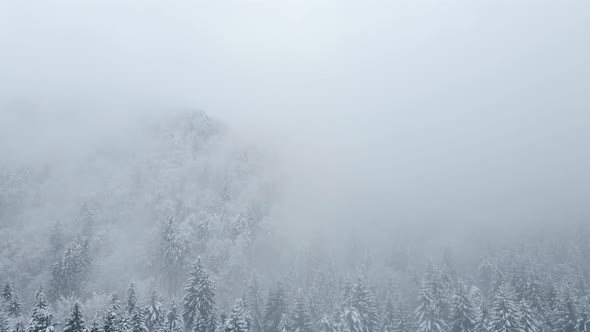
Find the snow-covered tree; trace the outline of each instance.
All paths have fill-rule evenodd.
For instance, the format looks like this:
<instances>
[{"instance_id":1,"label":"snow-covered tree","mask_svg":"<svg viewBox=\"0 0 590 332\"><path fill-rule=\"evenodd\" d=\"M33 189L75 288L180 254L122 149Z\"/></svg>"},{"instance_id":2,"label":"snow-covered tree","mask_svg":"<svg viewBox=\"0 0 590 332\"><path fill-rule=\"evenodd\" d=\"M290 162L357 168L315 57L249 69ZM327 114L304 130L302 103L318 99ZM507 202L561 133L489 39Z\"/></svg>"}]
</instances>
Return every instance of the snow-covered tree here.
<instances>
[{"instance_id":1,"label":"snow-covered tree","mask_svg":"<svg viewBox=\"0 0 590 332\"><path fill-rule=\"evenodd\" d=\"M21 305L18 296L14 295L12 295L12 296L6 307L6 313L7 313L9 317L14 318L20 316L21 312Z\"/></svg>"},{"instance_id":2,"label":"snow-covered tree","mask_svg":"<svg viewBox=\"0 0 590 332\"><path fill-rule=\"evenodd\" d=\"M262 332L262 311L263 301L261 293L261 287L256 274L254 274L248 284L247 289L245 296L245 303L247 307L251 321L251 330L257 332Z\"/></svg>"},{"instance_id":3,"label":"snow-covered tree","mask_svg":"<svg viewBox=\"0 0 590 332\"><path fill-rule=\"evenodd\" d=\"M86 325L81 311L81 307L80 302L76 301L73 306L71 316L64 327L64 332L84 332L86 329Z\"/></svg>"},{"instance_id":4,"label":"snow-covered tree","mask_svg":"<svg viewBox=\"0 0 590 332\"><path fill-rule=\"evenodd\" d=\"M288 310L287 304L286 293L285 289L282 283L280 281L275 288L270 291L265 308L263 316L263 332L275 332L279 331L279 325L284 316L286 317Z\"/></svg>"},{"instance_id":5,"label":"snow-covered tree","mask_svg":"<svg viewBox=\"0 0 590 332\"><path fill-rule=\"evenodd\" d=\"M0 332L9 332L10 330L9 322L8 319L4 313L0 311Z\"/></svg>"},{"instance_id":6,"label":"snow-covered tree","mask_svg":"<svg viewBox=\"0 0 590 332\"><path fill-rule=\"evenodd\" d=\"M183 315L186 331L203 332L213 332L216 326L215 319L215 314L216 310L215 305L215 290L207 272L202 264L199 257L194 264L193 269L190 274L188 283L185 289L186 293L183 300L184 304Z\"/></svg>"},{"instance_id":7,"label":"snow-covered tree","mask_svg":"<svg viewBox=\"0 0 590 332\"><path fill-rule=\"evenodd\" d=\"M522 328L521 323L522 319L518 304L516 302L516 295L514 290L510 284L502 284L495 295L491 313L490 326L492 331L497 332L518 332Z\"/></svg>"},{"instance_id":8,"label":"snow-covered tree","mask_svg":"<svg viewBox=\"0 0 590 332\"><path fill-rule=\"evenodd\" d=\"M188 245L182 238L177 224L174 221L172 217L162 225L161 234L161 245L160 249L161 257L161 261L167 294L170 296L178 296L181 288L181 279L185 270L188 256Z\"/></svg>"},{"instance_id":9,"label":"snow-covered tree","mask_svg":"<svg viewBox=\"0 0 590 332\"><path fill-rule=\"evenodd\" d=\"M443 332L448 330L448 326L445 319L446 315L446 305L442 296L440 288L434 275L431 271L432 269L427 264L427 269L418 296L419 305L415 312L419 332Z\"/></svg>"},{"instance_id":10,"label":"snow-covered tree","mask_svg":"<svg viewBox=\"0 0 590 332\"><path fill-rule=\"evenodd\" d=\"M450 323L450 332L473 332L475 328L476 322L475 311L473 306L469 298L467 291L466 286L461 284L456 290L455 298L452 310L452 315Z\"/></svg>"},{"instance_id":11,"label":"snow-covered tree","mask_svg":"<svg viewBox=\"0 0 590 332\"><path fill-rule=\"evenodd\" d=\"M127 293L126 309L127 313L132 314L135 310L137 306L137 300L136 287L134 282L131 282L128 288Z\"/></svg>"},{"instance_id":12,"label":"snow-covered tree","mask_svg":"<svg viewBox=\"0 0 590 332\"><path fill-rule=\"evenodd\" d=\"M578 317L577 308L578 304L574 295L569 287L567 287L560 293L554 314L554 318L553 327L555 332L559 331L562 332L573 332L577 330L578 324Z\"/></svg>"},{"instance_id":13,"label":"snow-covered tree","mask_svg":"<svg viewBox=\"0 0 590 332\"><path fill-rule=\"evenodd\" d=\"M52 329L52 321L53 317L51 313L50 308L47 302L44 291L42 285L36 293L36 300L32 311L30 320L27 329L28 332L44 332L48 329Z\"/></svg>"},{"instance_id":14,"label":"snow-covered tree","mask_svg":"<svg viewBox=\"0 0 590 332\"><path fill-rule=\"evenodd\" d=\"M11 301L13 294L13 290L12 286L10 282L6 282L2 290L1 297L6 303L9 303Z\"/></svg>"},{"instance_id":15,"label":"snow-covered tree","mask_svg":"<svg viewBox=\"0 0 590 332\"><path fill-rule=\"evenodd\" d=\"M302 291L299 289L295 298L289 322L290 324L290 329L295 332L314 332L315 328L308 306L306 299Z\"/></svg>"},{"instance_id":16,"label":"snow-covered tree","mask_svg":"<svg viewBox=\"0 0 590 332\"><path fill-rule=\"evenodd\" d=\"M415 323L411 313L404 302L400 301L397 305L395 309L395 317L394 321L393 332L412 332L416 330Z\"/></svg>"},{"instance_id":17,"label":"snow-covered tree","mask_svg":"<svg viewBox=\"0 0 590 332\"><path fill-rule=\"evenodd\" d=\"M521 332L538 332L542 331L542 325L540 321L539 322L539 317L536 310L531 307L527 301L523 299L520 303L520 308L521 322L520 324L521 328Z\"/></svg>"},{"instance_id":18,"label":"snow-covered tree","mask_svg":"<svg viewBox=\"0 0 590 332\"><path fill-rule=\"evenodd\" d=\"M159 300L159 296L156 290L153 290L149 305L145 309L146 316L145 318L146 326L149 331L158 331L162 327L163 327L165 323L165 319L164 314L162 310L162 305Z\"/></svg>"},{"instance_id":19,"label":"snow-covered tree","mask_svg":"<svg viewBox=\"0 0 590 332\"><path fill-rule=\"evenodd\" d=\"M173 301L171 305L170 310L166 313L166 317L165 332L179 332L183 330L184 324L182 316L178 309L175 301Z\"/></svg>"},{"instance_id":20,"label":"snow-covered tree","mask_svg":"<svg viewBox=\"0 0 590 332\"><path fill-rule=\"evenodd\" d=\"M224 327L225 331L230 332L247 332L251 331L250 326L250 318L244 301L240 297L236 302L233 307L228 319L225 322Z\"/></svg>"},{"instance_id":21,"label":"snow-covered tree","mask_svg":"<svg viewBox=\"0 0 590 332\"><path fill-rule=\"evenodd\" d=\"M143 312L142 308L136 307L133 311L131 315L130 323L131 331L129 332L146 332L147 330L145 323Z\"/></svg>"}]
</instances>

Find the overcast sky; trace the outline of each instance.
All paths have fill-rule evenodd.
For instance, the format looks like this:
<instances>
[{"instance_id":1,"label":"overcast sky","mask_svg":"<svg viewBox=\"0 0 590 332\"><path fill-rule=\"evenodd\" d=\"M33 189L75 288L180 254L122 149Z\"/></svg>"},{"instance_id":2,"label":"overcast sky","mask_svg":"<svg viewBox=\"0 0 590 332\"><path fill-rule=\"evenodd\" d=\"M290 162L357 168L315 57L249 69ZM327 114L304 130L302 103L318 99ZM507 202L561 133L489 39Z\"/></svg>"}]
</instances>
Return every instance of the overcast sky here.
<instances>
[{"instance_id":1,"label":"overcast sky","mask_svg":"<svg viewBox=\"0 0 590 332\"><path fill-rule=\"evenodd\" d=\"M426 222L457 226L551 223L588 218L590 210L590 7L589 1L498 0L494 1L324 0L212 1L188 0L166 1L10 1L0 1L0 99L5 120L0 137L14 151L27 146L29 131L7 120L13 105L33 105L46 114L56 113L56 105L65 105L80 118L88 115L93 131L81 130L66 116L46 134L72 132L77 138L125 127L143 110L193 107L228 122L235 130L279 151L284 169L286 194L284 213L302 223L338 225L342 220L384 226ZM24 132L20 140L11 139L16 132Z\"/></svg>"}]
</instances>

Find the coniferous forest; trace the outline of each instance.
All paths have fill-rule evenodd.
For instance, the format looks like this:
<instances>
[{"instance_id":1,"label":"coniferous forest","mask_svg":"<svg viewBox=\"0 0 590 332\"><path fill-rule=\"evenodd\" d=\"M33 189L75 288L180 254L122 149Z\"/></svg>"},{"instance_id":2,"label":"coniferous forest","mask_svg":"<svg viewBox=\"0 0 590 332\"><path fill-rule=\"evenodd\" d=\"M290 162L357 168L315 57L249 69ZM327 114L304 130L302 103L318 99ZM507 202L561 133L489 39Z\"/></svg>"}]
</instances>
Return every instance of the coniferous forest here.
<instances>
[{"instance_id":1,"label":"coniferous forest","mask_svg":"<svg viewBox=\"0 0 590 332\"><path fill-rule=\"evenodd\" d=\"M446 244L428 246L419 238L404 241L393 232L382 249L376 249L371 240L349 237L338 247L329 233L305 239L286 239L271 214L278 195L263 152L232 141L226 127L201 112L183 112L154 121L145 133L151 137L149 153L137 154L131 160L100 151L88 154L79 168L63 172L61 164L10 168L7 163L2 173L1 194L2 242L0 275L2 279L0 332L83 332L212 332L217 331L288 332L369 332L440 331L445 332L492 331L588 331L590 327L590 228L584 222L550 234L528 230L509 240L496 239L470 245L470 250Z\"/></svg>"},{"instance_id":2,"label":"coniferous forest","mask_svg":"<svg viewBox=\"0 0 590 332\"><path fill-rule=\"evenodd\" d=\"M590 332L590 0L0 0L0 332Z\"/></svg>"}]
</instances>

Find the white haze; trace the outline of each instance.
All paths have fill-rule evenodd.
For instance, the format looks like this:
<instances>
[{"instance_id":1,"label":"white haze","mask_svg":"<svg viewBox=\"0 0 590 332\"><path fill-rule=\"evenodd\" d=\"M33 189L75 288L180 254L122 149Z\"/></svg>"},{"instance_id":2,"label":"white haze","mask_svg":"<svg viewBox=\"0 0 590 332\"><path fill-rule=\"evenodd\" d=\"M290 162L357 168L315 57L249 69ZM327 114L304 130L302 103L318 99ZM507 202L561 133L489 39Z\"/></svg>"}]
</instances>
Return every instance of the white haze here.
<instances>
[{"instance_id":1,"label":"white haze","mask_svg":"<svg viewBox=\"0 0 590 332\"><path fill-rule=\"evenodd\" d=\"M429 228L434 237L443 229L470 232L487 229L503 233L508 225L550 227L588 219L590 190L590 62L590 3L586 1L370 1L9 1L0 2L0 148L2 159L16 161L74 158L83 151L105 141L121 147L145 147L135 130L145 116L181 109L199 109L227 124L236 135L277 155L282 193L275 217L292 232L311 233L321 229L325 233L361 230L374 239L400 237Z\"/></svg>"}]
</instances>

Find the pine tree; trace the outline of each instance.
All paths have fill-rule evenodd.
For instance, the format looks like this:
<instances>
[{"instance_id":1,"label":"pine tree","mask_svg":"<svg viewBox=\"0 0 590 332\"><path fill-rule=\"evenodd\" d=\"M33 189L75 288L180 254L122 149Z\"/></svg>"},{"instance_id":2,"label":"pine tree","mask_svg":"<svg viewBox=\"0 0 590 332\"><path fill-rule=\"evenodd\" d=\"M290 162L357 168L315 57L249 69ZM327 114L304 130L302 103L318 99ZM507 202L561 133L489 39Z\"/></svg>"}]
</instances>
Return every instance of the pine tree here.
<instances>
[{"instance_id":1,"label":"pine tree","mask_svg":"<svg viewBox=\"0 0 590 332\"><path fill-rule=\"evenodd\" d=\"M131 282L127 291L126 311L130 314L132 314L135 310L137 306L137 300L135 284L134 282Z\"/></svg>"},{"instance_id":2,"label":"pine tree","mask_svg":"<svg viewBox=\"0 0 590 332\"><path fill-rule=\"evenodd\" d=\"M391 300L388 300L385 307L381 329L382 332L393 332L395 331L396 319L393 303Z\"/></svg>"},{"instance_id":3,"label":"pine tree","mask_svg":"<svg viewBox=\"0 0 590 332\"><path fill-rule=\"evenodd\" d=\"M165 319L164 315L162 311L162 305L158 299L158 294L156 290L153 290L151 299L150 303L145 310L147 316L146 319L146 326L149 331L158 331L165 323Z\"/></svg>"},{"instance_id":4,"label":"pine tree","mask_svg":"<svg viewBox=\"0 0 590 332\"><path fill-rule=\"evenodd\" d=\"M443 332L448 330L447 324L445 320L445 315L442 301L438 285L433 275L427 272L418 295L419 305L415 313L419 332Z\"/></svg>"},{"instance_id":5,"label":"pine tree","mask_svg":"<svg viewBox=\"0 0 590 332\"><path fill-rule=\"evenodd\" d=\"M292 309L290 320L290 328L295 332L315 332L314 326L309 309L307 305L307 302L302 291L299 290L295 298L293 310Z\"/></svg>"},{"instance_id":6,"label":"pine tree","mask_svg":"<svg viewBox=\"0 0 590 332\"><path fill-rule=\"evenodd\" d=\"M1 297L6 303L10 303L11 299L12 301L13 291L12 286L10 282L7 282L4 286L2 292Z\"/></svg>"},{"instance_id":7,"label":"pine tree","mask_svg":"<svg viewBox=\"0 0 590 332\"><path fill-rule=\"evenodd\" d=\"M261 293L261 288L258 279L255 273L252 278L248 284L247 291L245 298L249 314L251 318L251 330L257 332L262 332L262 309L263 301Z\"/></svg>"},{"instance_id":8,"label":"pine tree","mask_svg":"<svg viewBox=\"0 0 590 332\"><path fill-rule=\"evenodd\" d=\"M0 332L9 332L10 328L9 329L9 324L8 319L4 313L0 311Z\"/></svg>"},{"instance_id":9,"label":"pine tree","mask_svg":"<svg viewBox=\"0 0 590 332\"><path fill-rule=\"evenodd\" d=\"M187 286L185 288L186 293L183 300L184 304L183 317L186 331L203 332L213 332L215 329L215 291L212 283L199 258L198 258L194 264Z\"/></svg>"},{"instance_id":10,"label":"pine tree","mask_svg":"<svg viewBox=\"0 0 590 332\"><path fill-rule=\"evenodd\" d=\"M21 304L20 304L18 296L14 295L12 295L10 302L7 304L6 311L9 317L14 318L15 318L21 315Z\"/></svg>"},{"instance_id":11,"label":"pine tree","mask_svg":"<svg viewBox=\"0 0 590 332\"><path fill-rule=\"evenodd\" d=\"M493 265L489 258L486 255L481 261L478 268L479 276L479 285L481 289L483 294L487 295L491 293L493 274Z\"/></svg>"},{"instance_id":12,"label":"pine tree","mask_svg":"<svg viewBox=\"0 0 590 332\"><path fill-rule=\"evenodd\" d=\"M249 325L250 318L247 311L246 305L242 299L238 299L234 305L231 313L229 317L226 321L224 325L225 331L230 332L246 332L250 331L250 323Z\"/></svg>"},{"instance_id":13,"label":"pine tree","mask_svg":"<svg viewBox=\"0 0 590 332\"><path fill-rule=\"evenodd\" d=\"M81 332L85 331L86 327L85 322L82 315L80 303L76 301L73 307L71 316L64 328L64 332Z\"/></svg>"},{"instance_id":14,"label":"pine tree","mask_svg":"<svg viewBox=\"0 0 590 332\"><path fill-rule=\"evenodd\" d=\"M540 323L538 315L535 309L530 306L527 301L523 299L520 304L521 316L521 332L538 332L542 331L542 324Z\"/></svg>"},{"instance_id":15,"label":"pine tree","mask_svg":"<svg viewBox=\"0 0 590 332\"><path fill-rule=\"evenodd\" d=\"M578 326L577 303L575 298L568 286L564 291L562 291L558 300L554 314L555 319L553 327L555 332L575 332Z\"/></svg>"},{"instance_id":16,"label":"pine tree","mask_svg":"<svg viewBox=\"0 0 590 332\"><path fill-rule=\"evenodd\" d=\"M488 296L493 299L496 294L497 294L502 286L505 282L505 278L504 273L502 269L501 264L499 260L497 260L494 265L493 267L491 283L490 292Z\"/></svg>"},{"instance_id":17,"label":"pine tree","mask_svg":"<svg viewBox=\"0 0 590 332\"><path fill-rule=\"evenodd\" d=\"M495 296L491 314L490 326L494 332L516 332L521 330L521 320L519 308L515 301L516 301L516 297L514 289L508 284L503 284L498 290Z\"/></svg>"},{"instance_id":18,"label":"pine tree","mask_svg":"<svg viewBox=\"0 0 590 332\"><path fill-rule=\"evenodd\" d=\"M105 332L121 332L118 327L117 320L117 312L113 309L112 304L109 310L108 310L104 319L103 327L102 331Z\"/></svg>"},{"instance_id":19,"label":"pine tree","mask_svg":"<svg viewBox=\"0 0 590 332\"><path fill-rule=\"evenodd\" d=\"M355 307L348 307L343 310L341 318L341 332L372 332L366 328L368 327L364 326L364 325L359 312Z\"/></svg>"},{"instance_id":20,"label":"pine tree","mask_svg":"<svg viewBox=\"0 0 590 332\"><path fill-rule=\"evenodd\" d=\"M175 301L173 301L170 310L167 312L166 317L166 326L165 331L168 332L180 332L182 329L184 324L182 316L179 312Z\"/></svg>"},{"instance_id":21,"label":"pine tree","mask_svg":"<svg viewBox=\"0 0 590 332\"><path fill-rule=\"evenodd\" d=\"M279 331L279 325L284 316L286 316L287 312L287 307L286 292L281 282L279 282L276 287L276 288L270 291L267 300L263 317L263 332L275 332Z\"/></svg>"},{"instance_id":22,"label":"pine tree","mask_svg":"<svg viewBox=\"0 0 590 332\"><path fill-rule=\"evenodd\" d=\"M177 225L176 225L171 217L167 222L162 225L161 236L161 264L166 283L166 288L169 296L178 296L180 291L181 279L186 267L186 262L188 250L187 244L181 239Z\"/></svg>"},{"instance_id":23,"label":"pine tree","mask_svg":"<svg viewBox=\"0 0 590 332\"><path fill-rule=\"evenodd\" d=\"M366 284L366 279L360 276L351 286L346 302L347 306L355 308L358 313L364 327L369 331L377 331L379 322L379 317L375 301Z\"/></svg>"},{"instance_id":24,"label":"pine tree","mask_svg":"<svg viewBox=\"0 0 590 332\"><path fill-rule=\"evenodd\" d=\"M32 311L31 318L27 328L27 332L45 332L48 328L52 328L52 315L48 304L46 300L44 291L42 285L37 292L36 297L36 301Z\"/></svg>"},{"instance_id":25,"label":"pine tree","mask_svg":"<svg viewBox=\"0 0 590 332\"><path fill-rule=\"evenodd\" d=\"M60 222L56 222L53 227L52 231L49 238L50 245L53 258L58 258L64 249L65 246L63 230Z\"/></svg>"},{"instance_id":26,"label":"pine tree","mask_svg":"<svg viewBox=\"0 0 590 332\"><path fill-rule=\"evenodd\" d=\"M139 308L135 308L132 313L131 316L130 324L131 328L131 332L146 332L147 330L145 323L143 312L144 311Z\"/></svg>"},{"instance_id":27,"label":"pine tree","mask_svg":"<svg viewBox=\"0 0 590 332\"><path fill-rule=\"evenodd\" d=\"M476 324L475 319L475 311L469 298L467 293L466 286L460 284L456 291L452 317L451 321L451 325L450 332L473 332Z\"/></svg>"},{"instance_id":28,"label":"pine tree","mask_svg":"<svg viewBox=\"0 0 590 332\"><path fill-rule=\"evenodd\" d=\"M395 318L394 323L393 332L411 332L415 331L415 326L414 321L411 314L406 305L402 300L397 305L395 312Z\"/></svg>"}]
</instances>

